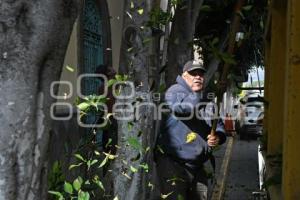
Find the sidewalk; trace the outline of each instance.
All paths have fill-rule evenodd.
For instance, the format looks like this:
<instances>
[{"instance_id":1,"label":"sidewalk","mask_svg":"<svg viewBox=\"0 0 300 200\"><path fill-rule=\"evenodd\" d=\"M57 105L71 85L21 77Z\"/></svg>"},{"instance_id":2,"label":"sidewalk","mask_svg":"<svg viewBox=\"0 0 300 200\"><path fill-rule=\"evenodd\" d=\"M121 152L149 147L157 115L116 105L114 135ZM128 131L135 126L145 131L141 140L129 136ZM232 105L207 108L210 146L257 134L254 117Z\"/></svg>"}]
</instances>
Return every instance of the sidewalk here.
<instances>
[{"instance_id":1,"label":"sidewalk","mask_svg":"<svg viewBox=\"0 0 300 200\"><path fill-rule=\"evenodd\" d=\"M226 149L229 150L228 142L231 138L228 138L227 142L222 146L220 150L215 153L216 161L216 179L220 181L222 184L214 185L213 192L223 192L219 190L224 186L224 193L221 195L214 195L214 199L235 200L244 200L253 199L252 194L253 191L258 191L258 171L257 151L258 141L254 140L246 141L242 141L236 138L234 140L231 147L231 156L226 155L226 159L224 160L225 153ZM227 160L228 164L228 169L226 173L223 168L221 170L222 163ZM227 176L226 181L222 183L219 179L225 177ZM212 188L209 189L212 190Z\"/></svg>"}]
</instances>

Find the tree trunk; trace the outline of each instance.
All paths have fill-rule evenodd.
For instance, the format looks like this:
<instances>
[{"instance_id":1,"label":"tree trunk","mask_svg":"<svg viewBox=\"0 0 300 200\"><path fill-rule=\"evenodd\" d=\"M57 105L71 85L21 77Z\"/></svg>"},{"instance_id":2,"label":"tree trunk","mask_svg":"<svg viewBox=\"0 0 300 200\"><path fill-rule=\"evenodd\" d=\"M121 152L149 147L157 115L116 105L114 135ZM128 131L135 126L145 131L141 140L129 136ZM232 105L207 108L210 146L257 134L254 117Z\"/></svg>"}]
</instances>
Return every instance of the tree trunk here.
<instances>
[{"instance_id":1,"label":"tree trunk","mask_svg":"<svg viewBox=\"0 0 300 200\"><path fill-rule=\"evenodd\" d=\"M172 24L172 27L169 41L168 52L168 58L166 78L166 83L168 87L175 82L177 75L181 74L183 66L188 60L192 59L193 55L193 39L195 31L195 27L199 13L200 8L204 0L188 0L190 1L185 0L182 4L178 5L175 12L174 20Z\"/></svg>"},{"instance_id":2,"label":"tree trunk","mask_svg":"<svg viewBox=\"0 0 300 200\"><path fill-rule=\"evenodd\" d=\"M133 200L152 199L153 193L147 183L153 184L154 172L154 165L152 151L145 151L147 147L152 147L154 140L154 132L153 109L148 105L144 105L140 111L138 116L131 120L118 120L118 144L120 148L117 153L118 157L114 164L113 170L114 184L114 194L121 200ZM150 1L130 0L126 0L124 12L124 23L120 63L120 71L121 73L130 75L130 81L134 82L136 94L133 98L122 100L118 100L117 103L128 103L136 106L142 103L151 103L149 88L150 52L150 44L145 42L151 37L151 30L145 26L148 19L148 13L151 6ZM146 163L149 165L149 173L139 166ZM133 114L123 110L117 115L126 116ZM133 147L128 138L135 140L138 144ZM139 170L136 173L129 169L131 166ZM130 93L128 88L124 88L123 94Z\"/></svg>"},{"instance_id":3,"label":"tree trunk","mask_svg":"<svg viewBox=\"0 0 300 200\"><path fill-rule=\"evenodd\" d=\"M37 200L46 199L47 191L47 154L49 135L51 129L50 106L55 100L50 95L50 86L52 81L59 80L65 53L69 38L77 12L80 7L79 1L66 0L62 1L44 0L39 1L25 0L18 1L10 0L2 0L0 7L0 89L1 94L0 107L0 122L1 126L0 131L0 200L23 200L32 199Z\"/></svg>"}]
</instances>

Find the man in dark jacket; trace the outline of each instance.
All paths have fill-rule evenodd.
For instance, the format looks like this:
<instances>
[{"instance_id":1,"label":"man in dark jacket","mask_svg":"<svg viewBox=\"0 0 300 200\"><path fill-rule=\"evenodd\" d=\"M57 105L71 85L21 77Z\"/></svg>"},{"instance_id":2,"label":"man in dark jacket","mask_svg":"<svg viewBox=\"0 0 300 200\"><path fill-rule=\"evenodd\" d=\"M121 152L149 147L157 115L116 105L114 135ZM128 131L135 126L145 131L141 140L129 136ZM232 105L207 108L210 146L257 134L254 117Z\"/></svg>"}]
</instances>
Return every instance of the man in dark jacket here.
<instances>
[{"instance_id":1,"label":"man in dark jacket","mask_svg":"<svg viewBox=\"0 0 300 200\"><path fill-rule=\"evenodd\" d=\"M193 64L193 61L189 61L184 66L182 75L177 77L176 84L172 85L167 91L165 95L165 100L171 110L171 114L167 114L163 120L161 132L158 141L158 146L161 151L157 156L157 165L158 173L161 185L161 195L169 195L167 199L203 200L207 199L207 177L203 165L209 158L211 152L211 148L216 146L225 142L226 138L223 123L219 120L215 135L210 134L211 130L212 118L207 113L207 108L205 108L203 100L203 88L205 68L200 64Z\"/></svg>"}]
</instances>

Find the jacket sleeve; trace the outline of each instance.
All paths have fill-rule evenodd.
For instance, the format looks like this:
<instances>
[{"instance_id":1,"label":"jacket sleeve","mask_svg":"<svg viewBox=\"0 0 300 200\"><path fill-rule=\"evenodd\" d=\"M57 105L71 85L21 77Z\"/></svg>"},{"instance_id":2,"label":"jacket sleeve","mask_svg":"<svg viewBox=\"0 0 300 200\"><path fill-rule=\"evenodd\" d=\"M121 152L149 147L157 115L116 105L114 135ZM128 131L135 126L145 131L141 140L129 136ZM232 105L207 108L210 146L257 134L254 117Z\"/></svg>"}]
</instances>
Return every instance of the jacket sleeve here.
<instances>
[{"instance_id":1,"label":"jacket sleeve","mask_svg":"<svg viewBox=\"0 0 300 200\"><path fill-rule=\"evenodd\" d=\"M182 86L178 85L173 85L173 86L169 88L165 95L165 98L166 102L169 106L172 111L179 114L189 114L193 112L196 106L200 101L201 97L201 93L195 93L187 91Z\"/></svg>"}]
</instances>

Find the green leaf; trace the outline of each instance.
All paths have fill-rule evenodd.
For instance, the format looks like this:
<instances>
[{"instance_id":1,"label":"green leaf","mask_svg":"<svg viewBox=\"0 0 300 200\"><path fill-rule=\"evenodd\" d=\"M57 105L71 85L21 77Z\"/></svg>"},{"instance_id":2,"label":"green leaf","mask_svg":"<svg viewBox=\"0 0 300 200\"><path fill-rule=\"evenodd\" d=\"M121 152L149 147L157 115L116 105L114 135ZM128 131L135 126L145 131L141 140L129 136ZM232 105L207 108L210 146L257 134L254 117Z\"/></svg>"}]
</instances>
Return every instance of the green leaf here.
<instances>
[{"instance_id":1,"label":"green leaf","mask_svg":"<svg viewBox=\"0 0 300 200\"><path fill-rule=\"evenodd\" d=\"M48 191L48 193L56 196L60 199L58 200L64 200L64 199L63 195L59 192L55 191Z\"/></svg>"},{"instance_id":2,"label":"green leaf","mask_svg":"<svg viewBox=\"0 0 300 200\"><path fill-rule=\"evenodd\" d=\"M154 185L150 182L148 182L148 187L152 188L151 189L152 192L154 188Z\"/></svg>"},{"instance_id":3,"label":"green leaf","mask_svg":"<svg viewBox=\"0 0 300 200\"><path fill-rule=\"evenodd\" d=\"M90 104L85 102L83 102L78 105L76 106L80 109L78 110L85 111L90 105Z\"/></svg>"},{"instance_id":4,"label":"green leaf","mask_svg":"<svg viewBox=\"0 0 300 200\"><path fill-rule=\"evenodd\" d=\"M242 7L243 10L248 11L251 9L252 9L253 6L252 5L249 5Z\"/></svg>"},{"instance_id":5,"label":"green leaf","mask_svg":"<svg viewBox=\"0 0 300 200\"><path fill-rule=\"evenodd\" d=\"M90 198L90 196L88 192L80 191L79 190L78 196L78 200L89 200Z\"/></svg>"},{"instance_id":6,"label":"green leaf","mask_svg":"<svg viewBox=\"0 0 300 200\"><path fill-rule=\"evenodd\" d=\"M88 160L87 163L88 170L89 170L91 166L97 163L99 161L96 159L92 160Z\"/></svg>"},{"instance_id":7,"label":"green leaf","mask_svg":"<svg viewBox=\"0 0 300 200\"><path fill-rule=\"evenodd\" d=\"M160 153L164 154L165 153L162 148L158 145L157 144L157 149Z\"/></svg>"},{"instance_id":8,"label":"green leaf","mask_svg":"<svg viewBox=\"0 0 300 200\"><path fill-rule=\"evenodd\" d=\"M137 11L141 16L144 12L144 9L142 8L138 9Z\"/></svg>"},{"instance_id":9,"label":"green leaf","mask_svg":"<svg viewBox=\"0 0 300 200\"><path fill-rule=\"evenodd\" d=\"M111 144L112 140L113 139L109 138L107 144L105 145L105 149L106 148Z\"/></svg>"},{"instance_id":10,"label":"green leaf","mask_svg":"<svg viewBox=\"0 0 300 200\"><path fill-rule=\"evenodd\" d=\"M149 173L147 172L149 172L149 167L147 163L142 164L138 165L145 170L145 172Z\"/></svg>"},{"instance_id":11,"label":"green leaf","mask_svg":"<svg viewBox=\"0 0 300 200\"><path fill-rule=\"evenodd\" d=\"M82 184L79 178L75 179L73 182L73 186L76 191L79 191L81 187Z\"/></svg>"},{"instance_id":12,"label":"green leaf","mask_svg":"<svg viewBox=\"0 0 300 200\"><path fill-rule=\"evenodd\" d=\"M107 162L108 160L108 156L106 156L103 160L99 166L99 168L103 167Z\"/></svg>"},{"instance_id":13,"label":"green leaf","mask_svg":"<svg viewBox=\"0 0 300 200\"><path fill-rule=\"evenodd\" d=\"M118 81L122 81L122 76L118 74L116 75L115 76L116 80Z\"/></svg>"},{"instance_id":14,"label":"green leaf","mask_svg":"<svg viewBox=\"0 0 300 200\"><path fill-rule=\"evenodd\" d=\"M173 192L170 192L170 193L163 195L165 194L161 194L161 198L163 199L167 199L169 195L170 196Z\"/></svg>"},{"instance_id":15,"label":"green leaf","mask_svg":"<svg viewBox=\"0 0 300 200\"><path fill-rule=\"evenodd\" d=\"M108 87L110 87L116 83L118 81L115 79L110 79L108 82Z\"/></svg>"},{"instance_id":16,"label":"green leaf","mask_svg":"<svg viewBox=\"0 0 300 200\"><path fill-rule=\"evenodd\" d=\"M73 164L69 166L69 170L70 170L77 167L81 166L83 163L82 162L78 164Z\"/></svg>"},{"instance_id":17,"label":"green leaf","mask_svg":"<svg viewBox=\"0 0 300 200\"><path fill-rule=\"evenodd\" d=\"M137 169L132 166L130 166L130 170L134 173L135 173L139 170Z\"/></svg>"},{"instance_id":18,"label":"green leaf","mask_svg":"<svg viewBox=\"0 0 300 200\"><path fill-rule=\"evenodd\" d=\"M95 159L91 161L91 166L97 163L98 161L99 160Z\"/></svg>"},{"instance_id":19,"label":"green leaf","mask_svg":"<svg viewBox=\"0 0 300 200\"><path fill-rule=\"evenodd\" d=\"M94 181L97 186L104 191L105 191L105 189L102 182L100 180L96 180Z\"/></svg>"},{"instance_id":20,"label":"green leaf","mask_svg":"<svg viewBox=\"0 0 300 200\"><path fill-rule=\"evenodd\" d=\"M75 154L74 156L78 159L84 162L86 162L86 160L79 154Z\"/></svg>"},{"instance_id":21,"label":"green leaf","mask_svg":"<svg viewBox=\"0 0 300 200\"><path fill-rule=\"evenodd\" d=\"M145 153L149 151L150 149L149 145L145 150Z\"/></svg>"},{"instance_id":22,"label":"green leaf","mask_svg":"<svg viewBox=\"0 0 300 200\"><path fill-rule=\"evenodd\" d=\"M212 11L212 8L208 5L202 5L200 9L200 11L208 12Z\"/></svg>"},{"instance_id":23,"label":"green leaf","mask_svg":"<svg viewBox=\"0 0 300 200\"><path fill-rule=\"evenodd\" d=\"M131 0L130 4L130 8L133 9L134 8L134 4Z\"/></svg>"},{"instance_id":24,"label":"green leaf","mask_svg":"<svg viewBox=\"0 0 300 200\"><path fill-rule=\"evenodd\" d=\"M94 151L95 155L100 156L100 152L96 151Z\"/></svg>"},{"instance_id":25,"label":"green leaf","mask_svg":"<svg viewBox=\"0 0 300 200\"><path fill-rule=\"evenodd\" d=\"M264 23L262 17L260 20L260 26L263 31L264 28Z\"/></svg>"},{"instance_id":26,"label":"green leaf","mask_svg":"<svg viewBox=\"0 0 300 200\"><path fill-rule=\"evenodd\" d=\"M108 159L112 160L116 158L117 157L119 156L115 155L109 153L103 152L103 154L105 154Z\"/></svg>"},{"instance_id":27,"label":"green leaf","mask_svg":"<svg viewBox=\"0 0 300 200\"><path fill-rule=\"evenodd\" d=\"M58 161L55 161L52 168L53 173L58 173L60 170L60 165Z\"/></svg>"},{"instance_id":28,"label":"green leaf","mask_svg":"<svg viewBox=\"0 0 300 200\"><path fill-rule=\"evenodd\" d=\"M68 65L67 64L66 69L69 70L67 71L74 72L74 69Z\"/></svg>"},{"instance_id":29,"label":"green leaf","mask_svg":"<svg viewBox=\"0 0 300 200\"><path fill-rule=\"evenodd\" d=\"M65 182L64 185L64 190L66 193L73 194L73 188L71 184L67 182Z\"/></svg>"},{"instance_id":30,"label":"green leaf","mask_svg":"<svg viewBox=\"0 0 300 200\"><path fill-rule=\"evenodd\" d=\"M128 131L131 131L133 127L133 122L128 122L127 127Z\"/></svg>"},{"instance_id":31,"label":"green leaf","mask_svg":"<svg viewBox=\"0 0 300 200\"><path fill-rule=\"evenodd\" d=\"M244 14L240 11L236 12L239 14L242 19L246 19L245 18Z\"/></svg>"},{"instance_id":32,"label":"green leaf","mask_svg":"<svg viewBox=\"0 0 300 200\"><path fill-rule=\"evenodd\" d=\"M215 37L211 43L213 47L214 46L219 42L219 38L217 37Z\"/></svg>"},{"instance_id":33,"label":"green leaf","mask_svg":"<svg viewBox=\"0 0 300 200\"><path fill-rule=\"evenodd\" d=\"M129 76L128 75L124 75L123 77L123 81L127 81L129 78Z\"/></svg>"},{"instance_id":34,"label":"green leaf","mask_svg":"<svg viewBox=\"0 0 300 200\"><path fill-rule=\"evenodd\" d=\"M87 170L89 170L91 166L91 160L88 160L86 164L87 164Z\"/></svg>"},{"instance_id":35,"label":"green leaf","mask_svg":"<svg viewBox=\"0 0 300 200\"><path fill-rule=\"evenodd\" d=\"M119 200L118 196L115 196L113 200Z\"/></svg>"},{"instance_id":36,"label":"green leaf","mask_svg":"<svg viewBox=\"0 0 300 200\"><path fill-rule=\"evenodd\" d=\"M136 137L129 137L127 141L130 146L137 150L141 150L142 148L141 144L140 143Z\"/></svg>"}]
</instances>

